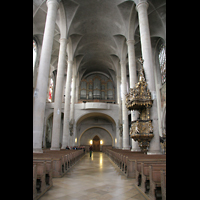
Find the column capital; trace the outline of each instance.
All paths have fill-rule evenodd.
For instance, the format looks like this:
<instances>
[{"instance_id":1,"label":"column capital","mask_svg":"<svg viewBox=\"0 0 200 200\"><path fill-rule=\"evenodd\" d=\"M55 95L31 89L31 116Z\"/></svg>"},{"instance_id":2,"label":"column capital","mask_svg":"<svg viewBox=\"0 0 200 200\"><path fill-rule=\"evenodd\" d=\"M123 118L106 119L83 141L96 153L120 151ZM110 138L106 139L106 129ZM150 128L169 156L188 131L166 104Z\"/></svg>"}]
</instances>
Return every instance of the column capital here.
<instances>
[{"instance_id":1,"label":"column capital","mask_svg":"<svg viewBox=\"0 0 200 200\"><path fill-rule=\"evenodd\" d=\"M122 60L119 62L121 66L124 65L126 65L126 61L124 60Z\"/></svg>"},{"instance_id":2,"label":"column capital","mask_svg":"<svg viewBox=\"0 0 200 200\"><path fill-rule=\"evenodd\" d=\"M148 8L149 4L147 1L148 0L139 0L136 6L136 8L137 12L139 8L142 7L146 7L146 10Z\"/></svg>"},{"instance_id":3,"label":"column capital","mask_svg":"<svg viewBox=\"0 0 200 200\"><path fill-rule=\"evenodd\" d=\"M126 41L127 45L132 44L134 45L135 44L135 40L134 40L129 39Z\"/></svg>"},{"instance_id":4,"label":"column capital","mask_svg":"<svg viewBox=\"0 0 200 200\"><path fill-rule=\"evenodd\" d=\"M46 0L46 4L48 8L49 3L56 3L58 8L60 2L62 1L60 0Z\"/></svg>"},{"instance_id":5,"label":"column capital","mask_svg":"<svg viewBox=\"0 0 200 200\"><path fill-rule=\"evenodd\" d=\"M116 76L117 79L121 79L121 76L119 75Z\"/></svg>"},{"instance_id":6,"label":"column capital","mask_svg":"<svg viewBox=\"0 0 200 200\"><path fill-rule=\"evenodd\" d=\"M67 42L67 39L65 38L60 38L59 40L60 44L62 42Z\"/></svg>"},{"instance_id":7,"label":"column capital","mask_svg":"<svg viewBox=\"0 0 200 200\"><path fill-rule=\"evenodd\" d=\"M73 61L71 60L69 60L67 61L68 65L73 65Z\"/></svg>"}]
</instances>

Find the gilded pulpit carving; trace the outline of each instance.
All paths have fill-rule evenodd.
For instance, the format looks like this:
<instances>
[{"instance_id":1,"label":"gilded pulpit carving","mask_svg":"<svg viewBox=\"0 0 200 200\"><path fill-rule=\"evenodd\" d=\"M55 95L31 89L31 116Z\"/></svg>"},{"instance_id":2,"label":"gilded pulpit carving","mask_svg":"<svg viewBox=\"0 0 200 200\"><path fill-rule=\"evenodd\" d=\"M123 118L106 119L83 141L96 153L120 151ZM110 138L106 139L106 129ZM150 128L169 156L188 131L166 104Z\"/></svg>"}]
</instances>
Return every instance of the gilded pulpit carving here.
<instances>
[{"instance_id":1,"label":"gilded pulpit carving","mask_svg":"<svg viewBox=\"0 0 200 200\"><path fill-rule=\"evenodd\" d=\"M147 87L148 85L145 80L144 75L143 63L144 61L141 57L139 60L142 66L140 72L139 78L139 82L135 84L135 88L130 88L130 92L126 95L126 105L127 109L132 110L138 110L140 114L138 119L131 122L130 136L136 141L138 141L138 143L142 151L146 154L147 154L148 149L150 144L149 144L152 138L154 137L153 132L152 120L150 118L150 108L152 107L153 101L151 98L151 93Z\"/></svg>"}]
</instances>

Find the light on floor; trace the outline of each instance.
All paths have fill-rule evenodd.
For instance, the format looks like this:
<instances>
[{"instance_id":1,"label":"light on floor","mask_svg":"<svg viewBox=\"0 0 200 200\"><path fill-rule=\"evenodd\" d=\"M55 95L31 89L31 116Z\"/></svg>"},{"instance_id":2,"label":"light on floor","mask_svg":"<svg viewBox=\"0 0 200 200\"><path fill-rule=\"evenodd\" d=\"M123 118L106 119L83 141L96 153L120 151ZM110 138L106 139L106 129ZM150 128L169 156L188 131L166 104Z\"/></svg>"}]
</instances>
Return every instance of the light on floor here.
<instances>
[{"instance_id":1,"label":"light on floor","mask_svg":"<svg viewBox=\"0 0 200 200\"><path fill-rule=\"evenodd\" d=\"M101 153L100 156L100 160L99 158L100 168L102 168L103 164L103 158Z\"/></svg>"}]
</instances>

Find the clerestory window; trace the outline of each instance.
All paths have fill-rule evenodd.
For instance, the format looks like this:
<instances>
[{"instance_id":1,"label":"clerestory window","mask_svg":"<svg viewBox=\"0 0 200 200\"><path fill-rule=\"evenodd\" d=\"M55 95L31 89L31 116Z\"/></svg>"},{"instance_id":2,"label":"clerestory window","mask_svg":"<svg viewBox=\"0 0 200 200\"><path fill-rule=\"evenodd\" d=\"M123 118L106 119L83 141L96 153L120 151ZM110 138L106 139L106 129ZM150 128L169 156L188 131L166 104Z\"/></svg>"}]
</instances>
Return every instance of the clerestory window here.
<instances>
[{"instance_id":1,"label":"clerestory window","mask_svg":"<svg viewBox=\"0 0 200 200\"><path fill-rule=\"evenodd\" d=\"M34 72L35 66L37 54L37 45L35 40L33 40L33 74Z\"/></svg>"},{"instance_id":2,"label":"clerestory window","mask_svg":"<svg viewBox=\"0 0 200 200\"><path fill-rule=\"evenodd\" d=\"M54 85L53 80L54 79L50 79L49 93L48 100L50 102L52 102L53 86L53 83Z\"/></svg>"},{"instance_id":3,"label":"clerestory window","mask_svg":"<svg viewBox=\"0 0 200 200\"><path fill-rule=\"evenodd\" d=\"M165 49L164 45L162 45L160 46L159 57L159 62L161 73L162 83L163 85L166 81L166 56Z\"/></svg>"}]
</instances>

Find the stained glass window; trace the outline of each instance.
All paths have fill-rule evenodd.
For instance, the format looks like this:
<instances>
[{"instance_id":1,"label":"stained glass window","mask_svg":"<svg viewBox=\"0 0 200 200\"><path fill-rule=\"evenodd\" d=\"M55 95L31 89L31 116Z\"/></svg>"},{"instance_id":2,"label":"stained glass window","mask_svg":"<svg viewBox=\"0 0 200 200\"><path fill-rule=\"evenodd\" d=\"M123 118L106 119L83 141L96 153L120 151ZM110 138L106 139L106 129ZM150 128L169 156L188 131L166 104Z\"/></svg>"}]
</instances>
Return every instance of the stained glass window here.
<instances>
[{"instance_id":1,"label":"stained glass window","mask_svg":"<svg viewBox=\"0 0 200 200\"><path fill-rule=\"evenodd\" d=\"M53 79L50 79L49 95L48 100L50 102L52 102L52 98L53 88Z\"/></svg>"},{"instance_id":2,"label":"stained glass window","mask_svg":"<svg viewBox=\"0 0 200 200\"><path fill-rule=\"evenodd\" d=\"M161 45L159 53L159 61L161 73L162 80L162 84L164 84L166 81L166 56L165 49L164 45Z\"/></svg>"},{"instance_id":3,"label":"stained glass window","mask_svg":"<svg viewBox=\"0 0 200 200\"><path fill-rule=\"evenodd\" d=\"M37 45L34 39L33 41L33 73L34 71L35 65L37 53Z\"/></svg>"}]
</instances>

